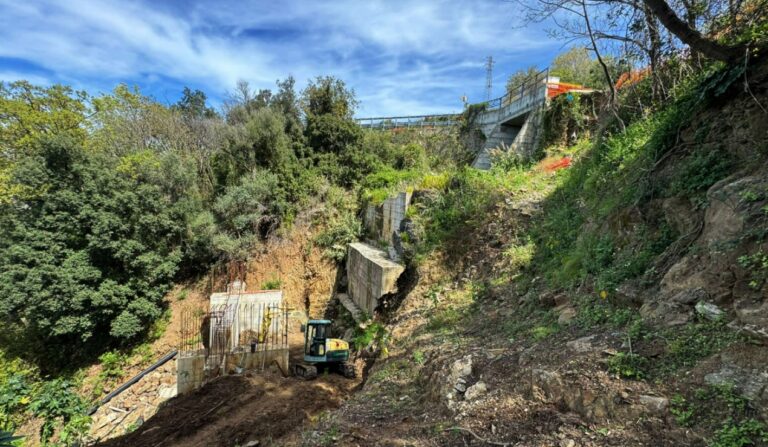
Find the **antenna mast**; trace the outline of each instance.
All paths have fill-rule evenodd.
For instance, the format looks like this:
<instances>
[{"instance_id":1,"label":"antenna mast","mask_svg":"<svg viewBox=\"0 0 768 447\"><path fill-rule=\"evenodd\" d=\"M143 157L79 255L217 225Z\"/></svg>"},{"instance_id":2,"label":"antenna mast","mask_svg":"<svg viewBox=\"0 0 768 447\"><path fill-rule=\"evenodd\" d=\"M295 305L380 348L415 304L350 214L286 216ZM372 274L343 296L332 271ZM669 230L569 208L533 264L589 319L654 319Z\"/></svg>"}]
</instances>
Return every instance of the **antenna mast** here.
<instances>
[{"instance_id":1,"label":"antenna mast","mask_svg":"<svg viewBox=\"0 0 768 447\"><path fill-rule=\"evenodd\" d=\"M495 62L492 56L488 56L486 63L486 101L490 101L492 96L492 76L493 66Z\"/></svg>"}]
</instances>

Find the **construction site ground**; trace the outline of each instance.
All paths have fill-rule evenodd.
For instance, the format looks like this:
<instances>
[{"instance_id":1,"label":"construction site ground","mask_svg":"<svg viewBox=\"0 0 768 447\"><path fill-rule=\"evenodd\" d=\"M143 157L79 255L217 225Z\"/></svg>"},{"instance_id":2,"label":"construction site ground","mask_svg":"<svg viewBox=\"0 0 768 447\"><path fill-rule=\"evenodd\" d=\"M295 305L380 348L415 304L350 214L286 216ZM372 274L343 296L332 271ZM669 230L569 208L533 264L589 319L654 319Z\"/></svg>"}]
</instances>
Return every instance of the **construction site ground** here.
<instances>
[{"instance_id":1,"label":"construction site ground","mask_svg":"<svg viewBox=\"0 0 768 447\"><path fill-rule=\"evenodd\" d=\"M360 383L359 379L351 380L335 374L320 374L316 380L306 381L291 377L284 377L276 369L263 372L218 377L194 392L171 399L161 406L157 413L132 432L105 442L101 445L110 447L189 446L229 446L301 444L302 431L296 429L318 420L324 412L338 408Z\"/></svg>"}]
</instances>

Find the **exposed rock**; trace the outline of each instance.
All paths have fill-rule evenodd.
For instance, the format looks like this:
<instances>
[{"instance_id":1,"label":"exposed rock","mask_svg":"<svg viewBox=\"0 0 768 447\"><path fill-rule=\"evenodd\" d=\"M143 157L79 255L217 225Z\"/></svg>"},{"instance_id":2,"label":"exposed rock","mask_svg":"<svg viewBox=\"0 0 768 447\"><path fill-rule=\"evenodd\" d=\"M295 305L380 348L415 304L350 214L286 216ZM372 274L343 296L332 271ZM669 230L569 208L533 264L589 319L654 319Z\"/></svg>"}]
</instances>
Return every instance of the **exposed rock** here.
<instances>
[{"instance_id":1,"label":"exposed rock","mask_svg":"<svg viewBox=\"0 0 768 447\"><path fill-rule=\"evenodd\" d=\"M558 293L560 294L555 295L553 299L556 306L559 307L564 306L570 304L570 295L565 293Z\"/></svg>"},{"instance_id":2,"label":"exposed rock","mask_svg":"<svg viewBox=\"0 0 768 447\"><path fill-rule=\"evenodd\" d=\"M572 439L564 439L559 442L559 447L574 447L576 446L576 442Z\"/></svg>"},{"instance_id":3,"label":"exposed rock","mask_svg":"<svg viewBox=\"0 0 768 447\"><path fill-rule=\"evenodd\" d=\"M693 304L698 302L703 301L710 299L710 295L702 288L693 288L691 289L686 289L679 292L672 297L672 301L681 304L693 305Z\"/></svg>"},{"instance_id":4,"label":"exposed rock","mask_svg":"<svg viewBox=\"0 0 768 447\"><path fill-rule=\"evenodd\" d=\"M533 394L539 398L540 400L552 402L556 401L562 397L563 391L563 382L561 376L557 373L539 369L532 369L532 376Z\"/></svg>"},{"instance_id":5,"label":"exposed rock","mask_svg":"<svg viewBox=\"0 0 768 447\"><path fill-rule=\"evenodd\" d=\"M697 313L712 321L717 321L723 317L724 313L719 307L713 304L701 301L696 304L695 308Z\"/></svg>"},{"instance_id":6,"label":"exposed rock","mask_svg":"<svg viewBox=\"0 0 768 447\"><path fill-rule=\"evenodd\" d=\"M640 405L644 407L647 412L653 415L658 416L663 416L666 412L669 405L669 401L667 398L647 395L641 395L639 398Z\"/></svg>"},{"instance_id":7,"label":"exposed rock","mask_svg":"<svg viewBox=\"0 0 768 447\"><path fill-rule=\"evenodd\" d=\"M467 377L471 375L473 366L472 355L470 354L454 362L451 367L451 371L449 379L452 384L458 381L458 379Z\"/></svg>"},{"instance_id":8,"label":"exposed rock","mask_svg":"<svg viewBox=\"0 0 768 447\"><path fill-rule=\"evenodd\" d=\"M742 296L734 301L733 308L739 320L746 326L745 329L754 335L762 335L768 339L768 300L749 296Z\"/></svg>"},{"instance_id":9,"label":"exposed rock","mask_svg":"<svg viewBox=\"0 0 768 447\"><path fill-rule=\"evenodd\" d=\"M710 246L738 239L744 227L745 215L739 209L741 198L739 193L750 185L761 180L756 177L745 177L734 181L729 177L717 183L710 188L707 193L708 206L705 213L705 224L700 241Z\"/></svg>"},{"instance_id":10,"label":"exposed rock","mask_svg":"<svg viewBox=\"0 0 768 447\"><path fill-rule=\"evenodd\" d=\"M704 378L705 382L711 385L732 385L742 395L746 398L752 401L760 401L764 399L768 399L768 372L756 370L748 370L730 363L724 363L720 370L706 375Z\"/></svg>"},{"instance_id":11,"label":"exposed rock","mask_svg":"<svg viewBox=\"0 0 768 447\"><path fill-rule=\"evenodd\" d=\"M666 326L679 326L685 324L690 321L693 315L693 311L690 306L682 305L674 302L654 300L646 302L640 309L640 314L643 318L651 320Z\"/></svg>"},{"instance_id":12,"label":"exposed rock","mask_svg":"<svg viewBox=\"0 0 768 447\"><path fill-rule=\"evenodd\" d=\"M545 292L538 295L538 298L539 302L542 306L549 307L553 307L556 305L555 296L553 293L549 292Z\"/></svg>"},{"instance_id":13,"label":"exposed rock","mask_svg":"<svg viewBox=\"0 0 768 447\"><path fill-rule=\"evenodd\" d=\"M162 399L163 400L167 400L177 396L177 387L175 386L163 386L165 387L160 387L158 391L158 397Z\"/></svg>"},{"instance_id":14,"label":"exposed rock","mask_svg":"<svg viewBox=\"0 0 768 447\"><path fill-rule=\"evenodd\" d=\"M696 231L700 224L701 218L700 211L698 213L688 197L678 196L677 197L667 198L662 201L662 209L664 213L665 220L671 224L678 234L682 235L686 235Z\"/></svg>"},{"instance_id":15,"label":"exposed rock","mask_svg":"<svg viewBox=\"0 0 768 447\"><path fill-rule=\"evenodd\" d=\"M459 378L455 384L454 387L455 390L460 393L463 393L467 390L466 381L464 378Z\"/></svg>"},{"instance_id":16,"label":"exposed rock","mask_svg":"<svg viewBox=\"0 0 768 447\"><path fill-rule=\"evenodd\" d=\"M559 313L558 324L563 325L567 325L576 317L577 313L576 309L570 306L566 306L561 309Z\"/></svg>"},{"instance_id":17,"label":"exposed rock","mask_svg":"<svg viewBox=\"0 0 768 447\"><path fill-rule=\"evenodd\" d=\"M633 304L640 304L644 301L641 289L636 283L632 281L628 281L620 285L616 290L616 296L617 300L624 303Z\"/></svg>"},{"instance_id":18,"label":"exposed rock","mask_svg":"<svg viewBox=\"0 0 768 447\"><path fill-rule=\"evenodd\" d=\"M476 399L481 396L488 392L487 386L484 382L480 381L466 389L465 396L465 400L471 401Z\"/></svg>"},{"instance_id":19,"label":"exposed rock","mask_svg":"<svg viewBox=\"0 0 768 447\"><path fill-rule=\"evenodd\" d=\"M601 350L605 348L604 346L600 346L596 347L593 345L593 341L596 337L596 335L591 335L567 342L566 346L571 350L578 353L582 353L589 352L595 350Z\"/></svg>"}]
</instances>

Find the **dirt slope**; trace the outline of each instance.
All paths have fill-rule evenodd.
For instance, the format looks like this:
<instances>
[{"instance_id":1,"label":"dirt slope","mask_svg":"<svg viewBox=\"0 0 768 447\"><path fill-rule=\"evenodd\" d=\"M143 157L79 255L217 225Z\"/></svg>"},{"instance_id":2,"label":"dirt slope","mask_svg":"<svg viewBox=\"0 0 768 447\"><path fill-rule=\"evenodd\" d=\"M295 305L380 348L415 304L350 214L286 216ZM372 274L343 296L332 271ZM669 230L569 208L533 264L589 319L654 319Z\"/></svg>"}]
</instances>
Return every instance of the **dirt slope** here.
<instances>
[{"instance_id":1,"label":"dirt slope","mask_svg":"<svg viewBox=\"0 0 768 447\"><path fill-rule=\"evenodd\" d=\"M291 378L284 378L276 374L224 377L214 380L196 392L172 399L162 406L156 415L132 433L109 441L100 445L112 447L175 446L195 447L244 445L251 441L260 441L262 445L282 445L280 440L287 435L297 436L296 428L322 412L338 407L349 394L357 382L334 375L322 376L315 381L307 382Z\"/></svg>"}]
</instances>

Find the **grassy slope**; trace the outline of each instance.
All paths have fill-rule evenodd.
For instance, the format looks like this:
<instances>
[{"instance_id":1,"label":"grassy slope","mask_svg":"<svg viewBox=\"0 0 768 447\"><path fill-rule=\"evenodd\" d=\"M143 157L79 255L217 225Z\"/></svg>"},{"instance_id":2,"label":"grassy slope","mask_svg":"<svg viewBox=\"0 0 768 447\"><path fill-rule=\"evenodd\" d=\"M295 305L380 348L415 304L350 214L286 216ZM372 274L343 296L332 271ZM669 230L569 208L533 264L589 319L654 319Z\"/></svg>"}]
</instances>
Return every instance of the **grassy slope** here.
<instances>
[{"instance_id":1,"label":"grassy slope","mask_svg":"<svg viewBox=\"0 0 768 447\"><path fill-rule=\"evenodd\" d=\"M686 237L659 210L664 199L683 198L700 214L707 209L707 188L734 173L762 175L768 147L761 111L738 89L738 75L720 71L711 77L693 80L674 105L630 124L626 130L602 141L583 141L566 151L576 157L572 168L551 174L540 166L518 166L486 173L467 170L454 173L438 194L427 194L416 206L415 219L423 224L425 235L417 256L421 280L387 328L392 331L390 357L376 364L362 393L351 400L344 411L331 414L320 428L351 435L351 443L376 439L380 444L405 442L459 445L475 437L452 426L468 428L483 437L528 445L551 445L573 438L581 445L635 445L639 443L730 446L766 443L765 409L758 408L730 387L708 387L702 376L720 367L718 353L727 348L731 355L766 360L766 351L718 322L694 320L681 327L657 327L640 317L637 305L622 298L622 286L630 283L643 290L654 290L671 262L687 253L678 242ZM470 382L483 380L493 392L476 403L446 401L446 375L455 361L470 352L476 362ZM565 400L541 398L530 384L540 370L556 371L565 386ZM645 395L667 396L669 404L663 414L649 413L642 403ZM584 336L593 336L590 350L575 353L566 343ZM766 84L764 70L756 72L753 93L764 99ZM396 417L400 421L377 430L371 422ZM563 319L563 308L572 308L573 314ZM755 201L768 197L755 191Z\"/></svg>"}]
</instances>

